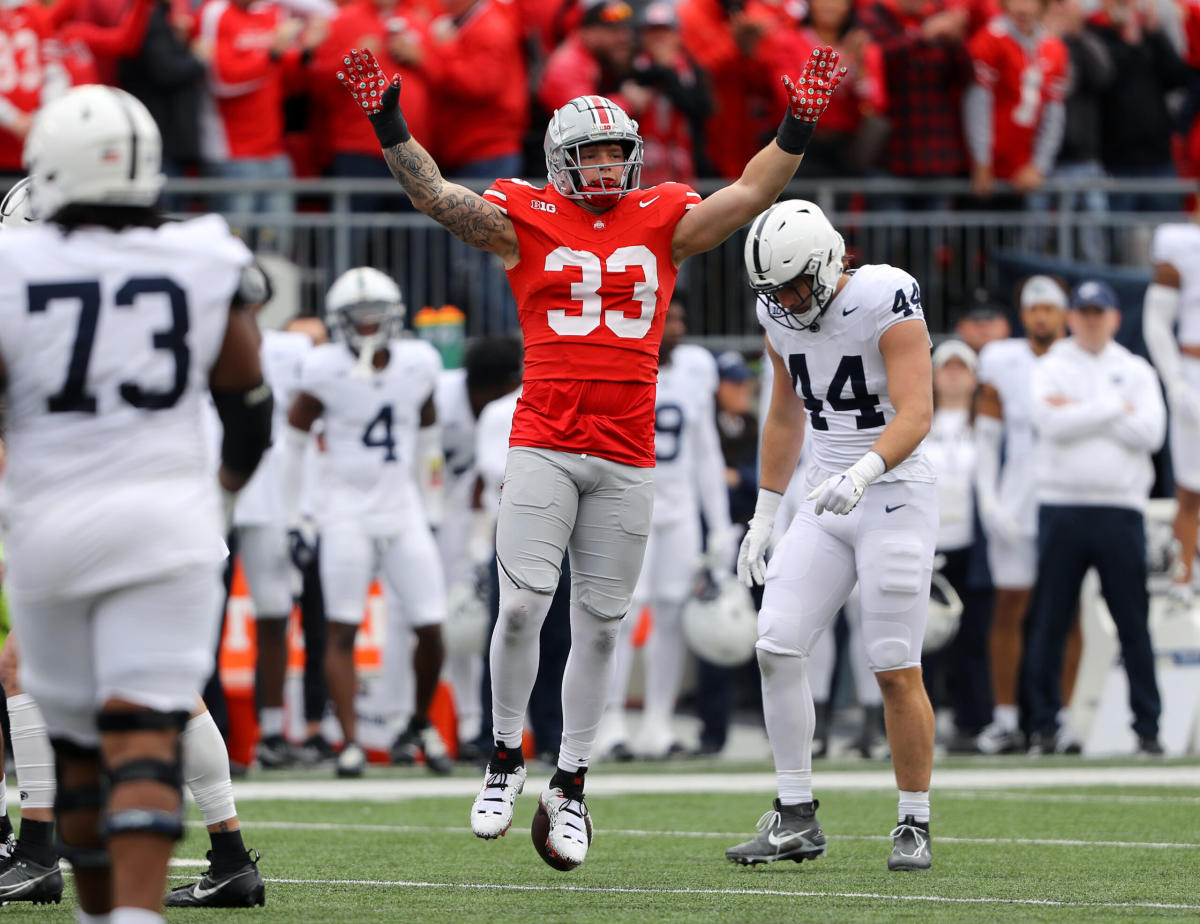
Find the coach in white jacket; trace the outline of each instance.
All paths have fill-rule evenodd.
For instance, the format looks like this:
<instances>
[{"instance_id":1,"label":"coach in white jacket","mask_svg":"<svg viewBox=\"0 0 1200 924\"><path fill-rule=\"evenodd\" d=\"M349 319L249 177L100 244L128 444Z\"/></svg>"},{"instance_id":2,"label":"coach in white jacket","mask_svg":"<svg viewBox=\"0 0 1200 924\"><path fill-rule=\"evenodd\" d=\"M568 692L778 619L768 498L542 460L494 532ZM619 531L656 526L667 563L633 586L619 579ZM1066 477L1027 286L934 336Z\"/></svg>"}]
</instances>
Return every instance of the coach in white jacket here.
<instances>
[{"instance_id":1,"label":"coach in white jacket","mask_svg":"<svg viewBox=\"0 0 1200 924\"><path fill-rule=\"evenodd\" d=\"M1060 705L1060 681L1065 641L1087 568L1095 566L1100 574L1102 592L1116 625L1130 690L1130 700L1140 752L1162 754L1157 738L1160 704L1148 627L1147 580L1143 513L1154 478L1150 455L1164 444L1166 411L1156 374L1150 364L1112 340L1121 320L1114 291L1102 281L1084 281L1073 291L1067 319L1071 336L1056 343L1035 365L1032 382L1036 494L1039 506L1037 583L1030 612L1031 623L1025 675L1030 713L1030 753L1052 751Z\"/></svg>"}]
</instances>

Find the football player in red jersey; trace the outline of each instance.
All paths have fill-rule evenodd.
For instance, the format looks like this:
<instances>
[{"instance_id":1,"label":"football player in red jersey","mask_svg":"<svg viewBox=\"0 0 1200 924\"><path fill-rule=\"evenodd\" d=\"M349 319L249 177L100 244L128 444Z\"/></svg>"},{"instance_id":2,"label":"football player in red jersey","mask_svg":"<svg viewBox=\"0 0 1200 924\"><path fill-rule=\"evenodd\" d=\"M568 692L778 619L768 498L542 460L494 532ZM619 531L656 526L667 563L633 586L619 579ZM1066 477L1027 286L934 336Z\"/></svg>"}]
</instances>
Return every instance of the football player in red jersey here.
<instances>
[{"instance_id":1,"label":"football player in red jersey","mask_svg":"<svg viewBox=\"0 0 1200 924\"><path fill-rule=\"evenodd\" d=\"M485 839L506 833L526 777L521 751L524 714L537 669L539 631L555 589L564 552L569 551L572 565L571 646L563 680L563 732L557 770L540 799L550 821L544 850L568 869L585 860L591 829L582 786L605 701L619 621L629 609L651 523L655 393L659 345L679 266L687 257L713 248L771 204L791 180L815 125L843 74L836 51L814 48L799 79L783 78L790 100L776 138L750 160L740 178L704 200L689 187L674 182L641 189L642 141L635 122L613 102L600 96L575 97L553 113L544 139L549 186L537 188L518 180L498 180L482 195L444 180L437 165L410 133L399 106L400 78L386 78L369 50L351 50L338 77L371 121L391 171L415 205L463 241L501 257L517 300L525 348L524 388L514 418L497 527L497 559L501 576L499 618L491 644L493 720L496 744L471 814L472 831Z\"/></svg>"}]
</instances>

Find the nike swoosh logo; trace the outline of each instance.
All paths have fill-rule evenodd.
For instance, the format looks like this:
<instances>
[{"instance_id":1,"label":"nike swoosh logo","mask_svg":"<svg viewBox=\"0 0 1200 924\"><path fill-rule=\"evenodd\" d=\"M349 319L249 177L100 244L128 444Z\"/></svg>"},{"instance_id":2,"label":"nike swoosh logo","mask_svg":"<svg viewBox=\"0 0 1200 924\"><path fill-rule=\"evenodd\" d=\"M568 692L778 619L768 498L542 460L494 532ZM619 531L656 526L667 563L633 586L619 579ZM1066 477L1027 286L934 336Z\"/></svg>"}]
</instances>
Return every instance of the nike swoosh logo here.
<instances>
[{"instance_id":1,"label":"nike swoosh logo","mask_svg":"<svg viewBox=\"0 0 1200 924\"><path fill-rule=\"evenodd\" d=\"M885 506L885 512L890 513L907 505L904 503L893 506Z\"/></svg>"},{"instance_id":2,"label":"nike swoosh logo","mask_svg":"<svg viewBox=\"0 0 1200 924\"><path fill-rule=\"evenodd\" d=\"M216 884L211 888L206 889L201 887L201 883L197 882L193 889L193 897L199 901L219 891L232 882L240 878L250 872L249 870L244 870L237 874Z\"/></svg>"},{"instance_id":3,"label":"nike swoosh logo","mask_svg":"<svg viewBox=\"0 0 1200 924\"><path fill-rule=\"evenodd\" d=\"M858 310L860 306L856 306L853 308L847 309L843 309L842 314L846 316Z\"/></svg>"},{"instance_id":4,"label":"nike swoosh logo","mask_svg":"<svg viewBox=\"0 0 1200 924\"><path fill-rule=\"evenodd\" d=\"M780 837L772 833L768 833L767 838L768 842L774 847L779 848L795 840L800 839L808 843L803 832L799 832Z\"/></svg>"},{"instance_id":5,"label":"nike swoosh logo","mask_svg":"<svg viewBox=\"0 0 1200 924\"><path fill-rule=\"evenodd\" d=\"M657 195L649 200L639 201L639 207L644 208L648 206L659 199L661 195Z\"/></svg>"}]
</instances>

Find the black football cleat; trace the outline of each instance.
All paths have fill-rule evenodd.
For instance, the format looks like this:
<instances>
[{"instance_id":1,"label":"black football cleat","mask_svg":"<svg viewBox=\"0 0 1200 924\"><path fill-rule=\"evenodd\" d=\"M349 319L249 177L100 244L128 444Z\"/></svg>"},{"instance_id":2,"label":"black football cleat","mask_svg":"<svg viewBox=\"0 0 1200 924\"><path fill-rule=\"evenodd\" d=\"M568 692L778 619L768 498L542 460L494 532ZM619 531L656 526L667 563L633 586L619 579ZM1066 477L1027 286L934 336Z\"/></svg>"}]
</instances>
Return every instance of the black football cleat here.
<instances>
[{"instance_id":1,"label":"black football cleat","mask_svg":"<svg viewBox=\"0 0 1200 924\"><path fill-rule=\"evenodd\" d=\"M39 904L60 903L62 898L63 880L57 858L49 865L38 863L22 854L18 843L16 851L0 863L0 903L24 901Z\"/></svg>"},{"instance_id":2,"label":"black football cleat","mask_svg":"<svg viewBox=\"0 0 1200 924\"><path fill-rule=\"evenodd\" d=\"M199 907L220 908L253 907L265 905L265 884L257 865L260 858L259 852L251 848L247 853L247 864L231 872L216 873L212 866L199 881L179 887L169 892L164 901L165 907ZM211 862L213 854L210 850L205 857Z\"/></svg>"}]
</instances>

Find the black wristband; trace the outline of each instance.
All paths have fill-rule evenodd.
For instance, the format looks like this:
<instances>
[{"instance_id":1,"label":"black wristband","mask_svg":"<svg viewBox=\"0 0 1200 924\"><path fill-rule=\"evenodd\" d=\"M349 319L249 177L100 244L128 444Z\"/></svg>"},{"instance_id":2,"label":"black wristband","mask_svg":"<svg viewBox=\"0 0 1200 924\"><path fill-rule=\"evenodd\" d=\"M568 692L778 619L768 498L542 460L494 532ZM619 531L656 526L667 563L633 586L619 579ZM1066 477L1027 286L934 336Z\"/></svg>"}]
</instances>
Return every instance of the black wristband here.
<instances>
[{"instance_id":1,"label":"black wristband","mask_svg":"<svg viewBox=\"0 0 1200 924\"><path fill-rule=\"evenodd\" d=\"M381 113L369 119L382 148L386 149L408 141L412 137L401 110L398 106L391 111Z\"/></svg>"},{"instance_id":2,"label":"black wristband","mask_svg":"<svg viewBox=\"0 0 1200 924\"><path fill-rule=\"evenodd\" d=\"M776 140L779 147L784 151L793 155L803 155L807 146L813 135L816 122L803 121L794 117L789 114L784 116L777 133Z\"/></svg>"}]
</instances>

